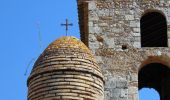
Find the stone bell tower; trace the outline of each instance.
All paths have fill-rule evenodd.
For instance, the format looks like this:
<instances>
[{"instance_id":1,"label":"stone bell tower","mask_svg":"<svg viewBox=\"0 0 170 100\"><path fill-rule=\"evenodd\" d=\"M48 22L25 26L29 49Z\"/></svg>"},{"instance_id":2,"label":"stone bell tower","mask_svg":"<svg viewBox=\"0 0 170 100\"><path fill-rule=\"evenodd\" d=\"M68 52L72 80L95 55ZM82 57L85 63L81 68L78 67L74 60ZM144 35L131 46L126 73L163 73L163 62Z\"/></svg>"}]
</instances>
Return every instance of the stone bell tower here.
<instances>
[{"instance_id":1,"label":"stone bell tower","mask_svg":"<svg viewBox=\"0 0 170 100\"><path fill-rule=\"evenodd\" d=\"M160 95L160 100L170 100L170 73L169 69L170 65L170 6L170 0L78 0L78 6L79 20L81 35L81 39L93 52L97 61L102 70L104 76L105 84L104 94L105 94L104 100L138 100L138 90L145 88L154 88Z\"/></svg>"}]
</instances>

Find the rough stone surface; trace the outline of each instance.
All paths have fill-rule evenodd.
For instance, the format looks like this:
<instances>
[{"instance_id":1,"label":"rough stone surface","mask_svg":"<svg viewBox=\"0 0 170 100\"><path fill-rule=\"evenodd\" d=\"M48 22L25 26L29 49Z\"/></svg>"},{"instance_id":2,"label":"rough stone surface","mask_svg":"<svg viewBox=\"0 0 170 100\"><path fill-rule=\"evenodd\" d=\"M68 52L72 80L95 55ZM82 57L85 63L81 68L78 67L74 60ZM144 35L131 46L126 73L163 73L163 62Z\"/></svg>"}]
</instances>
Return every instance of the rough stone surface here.
<instances>
[{"instance_id":1,"label":"rough stone surface","mask_svg":"<svg viewBox=\"0 0 170 100\"><path fill-rule=\"evenodd\" d=\"M104 100L138 100L138 71L144 66L150 63L160 63L170 67L170 57L169 53L170 51L169 47L160 47L162 48L157 47L151 48L147 47L143 48L141 46L140 19L146 12L155 11L161 12L167 19L168 33L168 40L170 45L170 15L170 0L84 0L78 0L78 8L80 12L84 8L80 4L86 4L86 11L85 13L89 16L83 16L85 14L79 13L80 22L81 38L84 39L83 35L84 36L88 36L87 40L82 40L83 42L88 40L88 44L85 43L92 51L96 58L97 62L101 68L104 75L105 85L105 90L104 94L105 94ZM124 45L128 48L123 51L122 47ZM81 27L84 25L89 24L88 28ZM83 18L89 18L84 21L83 22ZM90 41L92 37L94 41ZM164 99L167 100L169 99Z\"/></svg>"}]
</instances>

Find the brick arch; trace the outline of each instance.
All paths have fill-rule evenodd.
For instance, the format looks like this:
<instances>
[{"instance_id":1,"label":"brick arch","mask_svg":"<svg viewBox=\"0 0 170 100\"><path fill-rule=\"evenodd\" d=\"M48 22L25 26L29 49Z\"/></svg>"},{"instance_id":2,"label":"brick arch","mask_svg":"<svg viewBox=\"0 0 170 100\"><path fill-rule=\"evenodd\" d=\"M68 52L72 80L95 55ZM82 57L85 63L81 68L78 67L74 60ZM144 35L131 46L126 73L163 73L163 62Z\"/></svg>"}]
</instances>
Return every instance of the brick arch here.
<instances>
[{"instance_id":1,"label":"brick arch","mask_svg":"<svg viewBox=\"0 0 170 100\"><path fill-rule=\"evenodd\" d=\"M170 57L166 56L148 56L148 58L142 61L140 66L139 67L138 71L142 68L148 64L153 63L159 63L164 65L168 67L169 69L170 67Z\"/></svg>"}]
</instances>

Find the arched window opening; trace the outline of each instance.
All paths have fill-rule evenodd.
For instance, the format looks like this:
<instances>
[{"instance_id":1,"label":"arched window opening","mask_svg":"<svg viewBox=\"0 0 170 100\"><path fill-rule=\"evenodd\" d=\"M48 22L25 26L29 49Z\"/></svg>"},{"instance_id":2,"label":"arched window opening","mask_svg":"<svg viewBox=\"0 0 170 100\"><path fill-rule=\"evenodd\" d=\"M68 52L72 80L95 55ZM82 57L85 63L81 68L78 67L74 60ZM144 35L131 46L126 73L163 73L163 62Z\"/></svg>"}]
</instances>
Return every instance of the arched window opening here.
<instances>
[{"instance_id":1,"label":"arched window opening","mask_svg":"<svg viewBox=\"0 0 170 100\"><path fill-rule=\"evenodd\" d=\"M156 90L159 94L160 96L160 100L170 100L170 83L169 85L170 81L170 69L166 66L162 64L158 63L153 63L146 65L140 69L139 73L138 74L138 83L139 81L138 87L140 91L143 88L152 88Z\"/></svg>"},{"instance_id":2,"label":"arched window opening","mask_svg":"<svg viewBox=\"0 0 170 100\"><path fill-rule=\"evenodd\" d=\"M144 47L168 47L167 29L167 24L165 16L158 12L149 12L145 14L144 14L141 19L140 22L141 26L140 24L141 30L141 46Z\"/></svg>"},{"instance_id":3,"label":"arched window opening","mask_svg":"<svg viewBox=\"0 0 170 100\"><path fill-rule=\"evenodd\" d=\"M159 94L155 89L151 88L142 88L139 92L139 100L160 100L160 98Z\"/></svg>"}]
</instances>

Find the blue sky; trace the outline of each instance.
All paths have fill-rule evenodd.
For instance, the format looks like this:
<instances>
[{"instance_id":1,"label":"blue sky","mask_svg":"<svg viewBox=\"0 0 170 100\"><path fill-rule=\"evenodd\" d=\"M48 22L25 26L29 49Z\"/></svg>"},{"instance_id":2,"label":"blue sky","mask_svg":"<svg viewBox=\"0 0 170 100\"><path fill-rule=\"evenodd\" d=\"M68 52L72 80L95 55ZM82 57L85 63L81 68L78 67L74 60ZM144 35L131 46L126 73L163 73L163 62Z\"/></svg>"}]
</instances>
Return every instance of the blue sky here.
<instances>
[{"instance_id":1,"label":"blue sky","mask_svg":"<svg viewBox=\"0 0 170 100\"><path fill-rule=\"evenodd\" d=\"M32 58L37 58L42 51L53 41L58 38L65 35L65 28L60 26L61 23L64 23L65 19L67 18L74 24L69 31L69 35L75 36L79 38L78 18L76 0L0 0L0 56L1 54L0 60L1 64L0 77L1 75L0 84L0 100L26 100L27 93L27 89L26 82L32 67L33 62L29 68L28 67L28 72L26 76L24 74L27 67ZM141 96L140 100L157 100L159 99L154 99L151 97L157 97L155 93L148 92L148 90L141 90ZM39 23L41 34L42 44L42 48L39 47L39 40L38 29L36 23ZM150 99L148 95L150 95Z\"/></svg>"}]
</instances>

